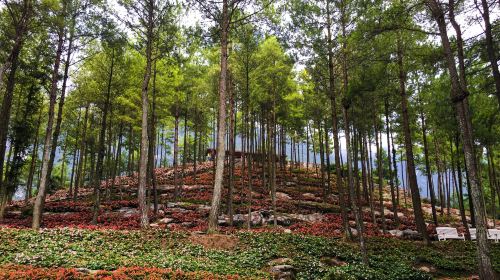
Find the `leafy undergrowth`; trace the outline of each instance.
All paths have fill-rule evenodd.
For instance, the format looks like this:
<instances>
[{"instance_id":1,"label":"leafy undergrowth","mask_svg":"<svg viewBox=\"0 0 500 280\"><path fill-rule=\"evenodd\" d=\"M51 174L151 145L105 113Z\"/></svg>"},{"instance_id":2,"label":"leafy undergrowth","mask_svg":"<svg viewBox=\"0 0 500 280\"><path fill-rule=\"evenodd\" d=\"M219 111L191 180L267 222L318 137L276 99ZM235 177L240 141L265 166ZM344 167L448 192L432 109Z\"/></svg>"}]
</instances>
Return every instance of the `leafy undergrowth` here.
<instances>
[{"instance_id":1,"label":"leafy undergrowth","mask_svg":"<svg viewBox=\"0 0 500 280\"><path fill-rule=\"evenodd\" d=\"M164 230L136 231L65 229L48 229L37 232L19 229L0 229L0 279L268 279L272 276L268 273L271 260L287 258L287 263L295 267L297 279L429 279L433 276L451 276L455 277L473 274L476 270L475 243L467 242L441 242L425 248L420 242L408 241L391 238L374 237L367 240L370 263L369 267L362 265L357 244L331 238L282 233L270 233L240 232L230 237L235 246L225 249L204 247L195 241L197 237L205 239L206 235L188 234ZM495 270L500 272L500 245L495 243L492 247L492 258ZM424 264L434 269L433 275L417 270L418 264Z\"/></svg>"}]
</instances>

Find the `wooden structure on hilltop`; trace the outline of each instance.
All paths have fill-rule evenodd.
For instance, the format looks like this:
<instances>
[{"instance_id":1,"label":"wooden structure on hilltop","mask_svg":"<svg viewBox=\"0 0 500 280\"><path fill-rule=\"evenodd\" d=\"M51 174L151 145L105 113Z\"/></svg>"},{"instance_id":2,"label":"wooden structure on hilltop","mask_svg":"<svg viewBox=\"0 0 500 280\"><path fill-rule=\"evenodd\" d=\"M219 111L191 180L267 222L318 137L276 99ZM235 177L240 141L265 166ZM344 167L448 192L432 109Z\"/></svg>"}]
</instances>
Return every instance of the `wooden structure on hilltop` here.
<instances>
[{"instance_id":1,"label":"wooden structure on hilltop","mask_svg":"<svg viewBox=\"0 0 500 280\"><path fill-rule=\"evenodd\" d=\"M243 157L247 157L251 156L253 161L257 161L268 160L268 154L264 153L253 153L238 151L234 151L234 157L237 159L242 159ZM205 151L207 152L206 153L207 157L211 160L215 159L216 155L216 149L210 148ZM276 159L277 162L282 161L282 162L286 162L286 155L276 155L275 159ZM228 157L230 156L230 152L231 151L227 150L225 152L225 156Z\"/></svg>"}]
</instances>

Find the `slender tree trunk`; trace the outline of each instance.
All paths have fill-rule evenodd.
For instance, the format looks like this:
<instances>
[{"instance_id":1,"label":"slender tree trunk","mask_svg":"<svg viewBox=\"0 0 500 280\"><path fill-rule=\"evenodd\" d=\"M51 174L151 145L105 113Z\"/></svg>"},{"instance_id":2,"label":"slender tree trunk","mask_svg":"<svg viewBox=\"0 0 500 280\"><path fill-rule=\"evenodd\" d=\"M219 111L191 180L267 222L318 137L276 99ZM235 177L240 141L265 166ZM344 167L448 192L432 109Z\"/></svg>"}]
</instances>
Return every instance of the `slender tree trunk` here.
<instances>
[{"instance_id":1,"label":"slender tree trunk","mask_svg":"<svg viewBox=\"0 0 500 280\"><path fill-rule=\"evenodd\" d=\"M366 204L367 201L368 203L368 188L367 157L367 152L365 143L365 133L363 132L364 133L360 133L359 141L361 157L361 174L363 193L363 198Z\"/></svg>"},{"instance_id":2,"label":"slender tree trunk","mask_svg":"<svg viewBox=\"0 0 500 280\"><path fill-rule=\"evenodd\" d=\"M397 209L396 191L397 191L394 184L393 175L391 155L391 141L390 143L391 129L389 123L389 113L388 102L386 99L385 104L385 112L386 132L386 136L388 148L387 153L388 162L389 176L389 183L391 190L391 197L393 213L394 218L393 219L395 224L399 224Z\"/></svg>"},{"instance_id":3,"label":"slender tree trunk","mask_svg":"<svg viewBox=\"0 0 500 280\"><path fill-rule=\"evenodd\" d=\"M306 171L307 177L309 176L309 172L310 156L309 138L309 126L306 126ZM338 181L338 178L337 179Z\"/></svg>"},{"instance_id":4,"label":"slender tree trunk","mask_svg":"<svg viewBox=\"0 0 500 280\"><path fill-rule=\"evenodd\" d=\"M399 89L401 97L401 105L403 124L402 123L406 154L407 173L409 180L409 186L411 190L412 201L414 212L416 226L419 233L421 233L426 244L430 244L430 240L427 232L422 210L421 205L421 199L417 181L414 159L412 139L409 120L408 103L408 98L406 92L406 75L403 63L403 48L401 38L398 38L397 44L398 42L397 60L399 76Z\"/></svg>"},{"instance_id":5,"label":"slender tree trunk","mask_svg":"<svg viewBox=\"0 0 500 280\"><path fill-rule=\"evenodd\" d=\"M226 95L228 56L228 39L230 24L230 17L228 9L228 0L223 0L221 27L221 67L219 83L219 128L217 136L217 158L214 185L214 189L209 217L209 231L212 232L216 231L218 226L218 217L221 201L223 177L225 153L225 145L224 141L226 121Z\"/></svg>"},{"instance_id":6,"label":"slender tree trunk","mask_svg":"<svg viewBox=\"0 0 500 280\"><path fill-rule=\"evenodd\" d=\"M102 116L97 155L96 174L92 183L94 186L94 200L93 213L92 224L97 224L100 207L101 193L101 180L103 179L104 167L105 146L107 123L107 117L110 105L112 83L115 59L114 56L114 48L112 51L111 62L108 79L107 85L106 98L103 108L102 112Z\"/></svg>"},{"instance_id":7,"label":"slender tree trunk","mask_svg":"<svg viewBox=\"0 0 500 280\"><path fill-rule=\"evenodd\" d=\"M349 107L344 107L343 113L344 117L345 125L345 132L346 142L347 158L348 180L348 185L350 193L350 197L351 209L354 213L360 246L362 256L364 264L368 265L368 258L366 249L365 244L363 232L363 220L361 217L359 209L356 200L354 182L353 178L352 163L352 156L350 138L350 128L348 111Z\"/></svg>"},{"instance_id":8,"label":"slender tree trunk","mask_svg":"<svg viewBox=\"0 0 500 280\"><path fill-rule=\"evenodd\" d=\"M229 217L229 225L233 227L233 203L234 181L234 175L235 161L234 154L235 136L235 102L234 91L232 87L232 73L228 70L228 84L229 106L230 106L229 111L229 148L229 181L227 203L227 213Z\"/></svg>"},{"instance_id":9,"label":"slender tree trunk","mask_svg":"<svg viewBox=\"0 0 500 280\"><path fill-rule=\"evenodd\" d=\"M465 230L465 236L466 240L470 241L471 239L470 233L466 217L464 204L463 197L463 189L462 174L460 164L460 157L458 141L458 137L457 137L455 142L457 153L456 161L457 167L458 183L456 187L457 197L458 195L458 200L460 215L461 220ZM453 144L454 140L450 141L451 145L451 151L453 154ZM452 163L454 163L455 162L452 157Z\"/></svg>"},{"instance_id":10,"label":"slender tree trunk","mask_svg":"<svg viewBox=\"0 0 500 280\"><path fill-rule=\"evenodd\" d=\"M379 206L380 206L382 229L385 234L386 232L385 211L384 207L383 192L384 177L383 172L383 167L382 148L382 144L380 140L379 142L379 138L381 141L381 134L379 134L378 128L378 124L374 123L375 139L376 146L377 152L377 163L378 179L379 201Z\"/></svg>"},{"instance_id":11,"label":"slender tree trunk","mask_svg":"<svg viewBox=\"0 0 500 280\"><path fill-rule=\"evenodd\" d=\"M49 163L50 159L50 155L52 148L52 134L54 118L54 109L56 101L59 70L61 59L61 55L63 50L65 30L64 25L60 25L58 32L58 37L56 55L51 80L51 87L49 97L49 101L48 118L44 146L44 151L42 159L42 165L41 178L38 193L34 204L33 213L32 228L37 231L40 228L47 189L48 184L51 176ZM62 10L64 15L66 7L66 3L64 0Z\"/></svg>"},{"instance_id":12,"label":"slender tree trunk","mask_svg":"<svg viewBox=\"0 0 500 280\"><path fill-rule=\"evenodd\" d=\"M73 150L72 160L71 175L69 189L67 197L71 198L73 194L73 185L75 177L76 167L77 162L76 161L78 149L79 140L79 136L81 123L81 111L82 110L78 109L78 113L77 126L75 139L74 152Z\"/></svg>"},{"instance_id":13,"label":"slender tree trunk","mask_svg":"<svg viewBox=\"0 0 500 280\"><path fill-rule=\"evenodd\" d=\"M327 193L325 185L325 167L324 152L323 131L322 127L321 122L317 122L318 130L319 134L318 145L319 143L320 162L321 182L322 186L321 186L323 194L323 198L325 201L327 194Z\"/></svg>"},{"instance_id":14,"label":"slender tree trunk","mask_svg":"<svg viewBox=\"0 0 500 280\"><path fill-rule=\"evenodd\" d=\"M334 62L332 32L332 22L329 1L327 1L327 30L328 52L329 85L329 91L331 107L332 122L334 146L335 158L336 183L339 194L339 202L341 210L342 221L345 237L350 239L351 235L345 203L345 198L343 181L341 167L341 160L339 140L339 134L335 91Z\"/></svg>"},{"instance_id":15,"label":"slender tree trunk","mask_svg":"<svg viewBox=\"0 0 500 280\"><path fill-rule=\"evenodd\" d=\"M178 107L176 107L175 117L174 124L174 155L173 159L174 177L174 183L175 187L174 196L174 200L178 200L180 193L180 187L178 179L178 157L179 149L178 145L179 131L179 116Z\"/></svg>"},{"instance_id":16,"label":"slender tree trunk","mask_svg":"<svg viewBox=\"0 0 500 280\"><path fill-rule=\"evenodd\" d=\"M155 169L156 143L155 139L156 135L156 124L157 120L156 113L156 77L157 73L156 68L156 60L153 67L153 76L152 95L151 112L149 128L149 137L148 160L148 175L149 179L148 182L152 185L153 201L153 213L155 219L158 212L158 198L157 185L155 173Z\"/></svg>"},{"instance_id":17,"label":"slender tree trunk","mask_svg":"<svg viewBox=\"0 0 500 280\"><path fill-rule=\"evenodd\" d=\"M427 131L426 124L423 112L420 112L421 123L422 129L423 144L424 152L425 164L427 179L428 186L431 200L431 204L433 220L435 225L438 226L438 223L436 209L435 204L436 206L436 200L435 196L433 183L432 178L432 172L430 166L428 147L427 138Z\"/></svg>"},{"instance_id":18,"label":"slender tree trunk","mask_svg":"<svg viewBox=\"0 0 500 280\"><path fill-rule=\"evenodd\" d=\"M147 14L148 19L146 23L147 27L146 34L146 62L141 91L142 106L141 127L141 140L140 149L139 172L138 202L139 206L141 228L145 229L149 228L148 206L146 194L147 190L147 174L149 142L148 131L148 121L149 117L148 115L149 105L148 96L149 84L151 76L152 60L152 55L154 19L154 2L151 0L146 1Z\"/></svg>"},{"instance_id":19,"label":"slender tree trunk","mask_svg":"<svg viewBox=\"0 0 500 280\"><path fill-rule=\"evenodd\" d=\"M390 136L391 140L392 154L392 160L394 173L393 177L395 181L396 189L396 200L397 206L395 207L399 207L400 199L400 193L398 181L398 171L396 159L396 152L395 148L393 134L391 130Z\"/></svg>"},{"instance_id":20,"label":"slender tree trunk","mask_svg":"<svg viewBox=\"0 0 500 280\"><path fill-rule=\"evenodd\" d=\"M61 125L63 116L63 110L65 99L66 90L68 77L69 77L69 70L74 38L74 26L70 29L70 35L68 43L68 48L66 52L66 58L64 64L64 72L60 98L59 99L57 115L56 122L52 138L52 144L51 148L48 169L49 177L52 172L56 152L58 145L59 137L61 129ZM71 24L75 25L73 24L76 18L74 17Z\"/></svg>"},{"instance_id":21,"label":"slender tree trunk","mask_svg":"<svg viewBox=\"0 0 500 280\"><path fill-rule=\"evenodd\" d=\"M373 194L374 188L373 171L372 160L372 156L370 138L369 132L368 134L365 138L365 143L366 157L368 161L367 164L367 175L369 180L368 181L368 199L370 210L372 221L372 223L376 225L377 224L375 215L374 206L374 198Z\"/></svg>"},{"instance_id":22,"label":"slender tree trunk","mask_svg":"<svg viewBox=\"0 0 500 280\"><path fill-rule=\"evenodd\" d=\"M85 108L84 120L83 125L83 130L81 138L80 149L79 155L77 172L76 173L75 184L73 192L73 199L75 202L78 195L78 191L79 185L83 183L83 172L85 167L84 163L85 163L84 159L86 150L87 148L87 126L89 111L89 106L88 104Z\"/></svg>"},{"instance_id":23,"label":"slender tree trunk","mask_svg":"<svg viewBox=\"0 0 500 280\"><path fill-rule=\"evenodd\" d=\"M120 127L118 135L118 141L115 158L112 169L111 176L112 179L110 189L113 190L115 186L115 183L117 174L120 174L119 166L121 166L119 164L121 160L121 150L122 146L123 130L123 124L121 124ZM124 199L122 197L121 185L120 188L120 199Z\"/></svg>"},{"instance_id":24,"label":"slender tree trunk","mask_svg":"<svg viewBox=\"0 0 500 280\"><path fill-rule=\"evenodd\" d=\"M25 203L31 198L32 194L32 188L34 176L35 171L38 159L39 143L39 138L40 128L42 117L42 110L40 110L36 128L36 132L31 157L30 167L26 186Z\"/></svg>"},{"instance_id":25,"label":"slender tree trunk","mask_svg":"<svg viewBox=\"0 0 500 280\"><path fill-rule=\"evenodd\" d=\"M330 153L329 136L328 127L325 121L325 126L324 124L325 130L325 140L326 162L327 182L326 190L325 195L326 193L326 199L331 193L331 172ZM300 158L299 157L298 162L300 162ZM299 147L299 144L296 146Z\"/></svg>"}]
</instances>

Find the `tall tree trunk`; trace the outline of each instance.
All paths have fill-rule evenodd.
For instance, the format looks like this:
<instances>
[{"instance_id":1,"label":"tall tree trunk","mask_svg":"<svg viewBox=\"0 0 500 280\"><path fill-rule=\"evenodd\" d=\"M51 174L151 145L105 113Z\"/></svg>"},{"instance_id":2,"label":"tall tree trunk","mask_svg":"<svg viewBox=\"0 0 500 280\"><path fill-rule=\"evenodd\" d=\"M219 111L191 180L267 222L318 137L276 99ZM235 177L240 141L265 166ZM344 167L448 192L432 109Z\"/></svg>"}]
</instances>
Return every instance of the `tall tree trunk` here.
<instances>
[{"instance_id":1,"label":"tall tree trunk","mask_svg":"<svg viewBox=\"0 0 500 280\"><path fill-rule=\"evenodd\" d=\"M408 107L408 98L406 92L406 75L403 63L403 48L401 38L398 37L397 43L398 45L397 56L397 60L399 76L399 89L401 97L401 105L403 124L403 130L406 154L407 171L411 193L415 219L417 229L422 236L426 244L430 244L430 240L427 232L421 205L421 199L417 181L414 159L412 138L411 134Z\"/></svg>"},{"instance_id":2,"label":"tall tree trunk","mask_svg":"<svg viewBox=\"0 0 500 280\"><path fill-rule=\"evenodd\" d=\"M232 85L232 73L228 70L228 84L229 106L230 106L229 111L229 148L229 181L227 203L227 213L229 217L229 225L233 226L233 203L234 181L234 175L235 161L234 154L235 136L236 138L235 131L235 99L234 95L235 95Z\"/></svg>"},{"instance_id":3,"label":"tall tree trunk","mask_svg":"<svg viewBox=\"0 0 500 280\"><path fill-rule=\"evenodd\" d=\"M436 206L436 201L432 177L432 172L430 166L428 147L427 138L427 129L425 120L423 112L420 112L421 124L422 130L423 144L424 152L425 164L427 179L428 186L430 194L433 220L435 225L438 226L438 223L436 209L435 204Z\"/></svg>"},{"instance_id":4,"label":"tall tree trunk","mask_svg":"<svg viewBox=\"0 0 500 280\"><path fill-rule=\"evenodd\" d=\"M146 194L147 190L147 174L149 142L148 131L148 112L149 108L148 93L152 64L152 53L154 20L154 1L148 0L146 3L147 13L148 13L146 37L146 61L145 72L143 77L141 97L142 101L141 132L139 171L138 201L139 207L141 228L145 229L149 228L148 206Z\"/></svg>"},{"instance_id":5,"label":"tall tree trunk","mask_svg":"<svg viewBox=\"0 0 500 280\"><path fill-rule=\"evenodd\" d=\"M385 115L386 129L387 149L388 166L389 172L389 183L391 190L391 197L393 213L394 218L393 219L395 224L399 224L397 209L398 204L396 198L396 191L397 191L394 184L393 175L391 155L391 141L390 143L391 129L389 123L389 113L388 102L386 99L385 104Z\"/></svg>"},{"instance_id":6,"label":"tall tree trunk","mask_svg":"<svg viewBox=\"0 0 500 280\"><path fill-rule=\"evenodd\" d=\"M67 198L71 198L73 194L73 185L75 177L76 170L78 146L79 142L79 137L81 122L81 111L82 110L78 109L77 130L76 128L75 143L72 157L72 161L71 174L70 183Z\"/></svg>"},{"instance_id":7,"label":"tall tree trunk","mask_svg":"<svg viewBox=\"0 0 500 280\"><path fill-rule=\"evenodd\" d=\"M179 182L178 177L178 157L179 149L178 145L179 133L179 116L178 107L176 104L175 114L174 119L175 117L174 124L174 154L173 158L174 178L174 183L175 187L174 196L174 200L177 200L179 196L181 191Z\"/></svg>"},{"instance_id":8,"label":"tall tree trunk","mask_svg":"<svg viewBox=\"0 0 500 280\"><path fill-rule=\"evenodd\" d=\"M451 93L451 98L453 102L460 132L462 140L465 159L470 179L471 187L471 194L476 218L479 268L479 275L481 279L495 279L490 257L490 251L487 239L487 229L485 213L485 208L481 184L477 170L477 164L474 151L473 133L471 125L471 119L467 97L468 93L466 85L460 82L455 63L455 57L448 36L445 18L442 8L436 0L425 0L439 29L443 50L447 63L452 88Z\"/></svg>"},{"instance_id":9,"label":"tall tree trunk","mask_svg":"<svg viewBox=\"0 0 500 280\"><path fill-rule=\"evenodd\" d=\"M40 110L36 128L36 132L34 141L33 148L31 155L31 159L29 172L27 181L26 185L25 202L26 202L31 198L32 194L32 190L34 175L38 159L39 143L39 136L42 117L42 110Z\"/></svg>"},{"instance_id":10,"label":"tall tree trunk","mask_svg":"<svg viewBox=\"0 0 500 280\"><path fill-rule=\"evenodd\" d=\"M339 192L339 203L341 210L342 221L345 237L350 239L351 235L346 207L343 181L341 167L341 161L339 139L339 134L337 112L337 108L335 92L334 61L332 33L332 17L329 4L331 2L327 1L327 34L328 52L329 86L329 91L331 107L333 137L334 143L335 162L336 180L336 185Z\"/></svg>"},{"instance_id":11,"label":"tall tree trunk","mask_svg":"<svg viewBox=\"0 0 500 280\"><path fill-rule=\"evenodd\" d=\"M324 125L325 131L325 145L326 163L327 181L326 192L326 197L331 194L331 169L330 154L329 135L328 127L326 121ZM299 142L297 145L297 151L300 146ZM297 162L300 163L300 157Z\"/></svg>"},{"instance_id":12,"label":"tall tree trunk","mask_svg":"<svg viewBox=\"0 0 500 280\"><path fill-rule=\"evenodd\" d=\"M155 172L155 160L156 152L155 154L156 140L156 111L156 78L157 74L156 65L156 60L153 67L153 76L152 95L151 112L149 128L149 137L148 160L148 183L152 185L153 201L153 214L156 219L158 212L158 196L156 179Z\"/></svg>"},{"instance_id":13,"label":"tall tree trunk","mask_svg":"<svg viewBox=\"0 0 500 280\"><path fill-rule=\"evenodd\" d=\"M363 232L363 220L361 217L360 213L356 199L354 183L352 167L352 156L350 138L350 128L348 111L349 107L344 107L343 112L345 124L345 132L346 142L347 158L348 180L348 184L350 195L351 210L353 211L355 219L358 235L363 262L366 265L368 265L368 258L366 249L365 244Z\"/></svg>"},{"instance_id":14,"label":"tall tree trunk","mask_svg":"<svg viewBox=\"0 0 500 280\"><path fill-rule=\"evenodd\" d=\"M385 210L384 206L383 193L383 186L384 182L383 177L384 179L383 170L382 145L381 140L381 135L378 130L378 124L374 122L375 139L377 154L377 163L378 179L379 201L380 212L381 217L381 221L383 233L386 233ZM376 120L376 118L373 119Z\"/></svg>"},{"instance_id":15,"label":"tall tree trunk","mask_svg":"<svg viewBox=\"0 0 500 280\"><path fill-rule=\"evenodd\" d=\"M112 169L111 176L112 179L110 189L113 190L115 186L116 178L117 174L120 174L119 166L121 166L119 164L121 160L121 150L122 146L123 130L123 124L121 124L120 127L118 135L118 142L117 146L116 153ZM122 187L120 185L120 199L123 199L122 194L122 190L121 192Z\"/></svg>"},{"instance_id":16,"label":"tall tree trunk","mask_svg":"<svg viewBox=\"0 0 500 280\"><path fill-rule=\"evenodd\" d=\"M321 122L317 122L318 129L319 135L318 141L319 146L320 160L321 183L322 185L323 199L326 200L327 193L325 185L325 167L324 150L323 131L322 127Z\"/></svg>"},{"instance_id":17,"label":"tall tree trunk","mask_svg":"<svg viewBox=\"0 0 500 280\"><path fill-rule=\"evenodd\" d=\"M44 146L44 151L42 159L42 165L41 178L38 193L34 205L33 212L32 229L37 230L40 228L47 189L51 174L50 173L50 168L49 164L52 147L52 134L54 118L54 112L57 94L57 87L61 57L63 49L65 32L64 24L61 24L58 31L58 37L56 55L51 80L51 85L49 97L49 101L48 118ZM66 7L66 1L63 1L62 13L64 18Z\"/></svg>"},{"instance_id":18,"label":"tall tree trunk","mask_svg":"<svg viewBox=\"0 0 500 280\"><path fill-rule=\"evenodd\" d=\"M399 207L400 199L400 194L398 180L398 171L396 159L396 151L394 143L394 139L392 131L391 130L390 136L391 140L392 154L392 158L393 168L394 172L393 177L395 181L396 189L396 197L397 207Z\"/></svg>"},{"instance_id":19,"label":"tall tree trunk","mask_svg":"<svg viewBox=\"0 0 500 280\"><path fill-rule=\"evenodd\" d=\"M365 149L365 155L367 162L367 175L369 180L368 181L368 195L367 199L369 204L372 221L373 224L376 224L376 219L374 209L373 193L374 185L373 177L372 160L371 150L370 135L368 134L369 135L365 135L364 145Z\"/></svg>"},{"instance_id":20,"label":"tall tree trunk","mask_svg":"<svg viewBox=\"0 0 500 280\"><path fill-rule=\"evenodd\" d=\"M214 185L214 189L209 217L209 231L212 232L216 231L218 226L218 217L221 201L223 177L225 153L225 145L224 141L226 125L226 93L228 57L228 39L230 24L230 17L228 9L228 0L223 0L221 27L221 67L219 83L219 129L217 135L217 148L216 165Z\"/></svg>"},{"instance_id":21,"label":"tall tree trunk","mask_svg":"<svg viewBox=\"0 0 500 280\"><path fill-rule=\"evenodd\" d=\"M69 70L74 38L74 27L76 16L74 16L71 23L70 34L68 41L68 47L66 53L66 58L64 64L64 72L60 98L59 99L57 115L56 122L52 138L52 144L51 148L48 169L49 177L52 172L56 151L57 150L63 115L63 110L68 77L69 77Z\"/></svg>"},{"instance_id":22,"label":"tall tree trunk","mask_svg":"<svg viewBox=\"0 0 500 280\"><path fill-rule=\"evenodd\" d=\"M111 91L113 75L115 59L114 56L114 48L112 51L111 62L107 84L106 98L105 102L103 106L101 124L98 147L98 151L96 169L96 174L92 183L94 186L94 200L93 213L92 224L97 224L100 206L101 194L101 181L103 178L103 167L105 152L105 146L107 123L107 117L110 105Z\"/></svg>"},{"instance_id":23,"label":"tall tree trunk","mask_svg":"<svg viewBox=\"0 0 500 280\"><path fill-rule=\"evenodd\" d=\"M463 189L462 174L460 164L460 156L458 142L458 138L457 136L456 141L451 140L450 142L452 155L453 153L453 143L454 141L455 142L457 153L456 159L458 180L456 180L456 191L458 198L460 217L465 230L465 239L469 241L471 240L471 238L469 228L466 217L464 204L463 197ZM452 169L454 169L454 165L455 161L452 156ZM453 173L453 177L455 178L455 176Z\"/></svg>"},{"instance_id":24,"label":"tall tree trunk","mask_svg":"<svg viewBox=\"0 0 500 280\"><path fill-rule=\"evenodd\" d=\"M79 151L80 149L79 155L77 172L76 173L75 184L73 192L73 199L75 202L78 195L78 190L79 186L83 183L83 172L85 167L84 163L85 163L84 159L87 147L87 125L89 114L89 105L87 104L85 108L85 111L83 125L83 131L82 133L80 146Z\"/></svg>"}]
</instances>

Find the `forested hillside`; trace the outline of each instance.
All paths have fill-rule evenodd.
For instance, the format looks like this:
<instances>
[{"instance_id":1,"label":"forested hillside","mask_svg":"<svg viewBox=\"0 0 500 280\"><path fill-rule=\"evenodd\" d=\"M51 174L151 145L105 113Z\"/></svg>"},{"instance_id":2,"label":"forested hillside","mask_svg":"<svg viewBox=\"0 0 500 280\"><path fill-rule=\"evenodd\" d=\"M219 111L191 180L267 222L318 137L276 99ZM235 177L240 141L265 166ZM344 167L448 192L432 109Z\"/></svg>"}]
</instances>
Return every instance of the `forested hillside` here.
<instances>
[{"instance_id":1,"label":"forested hillside","mask_svg":"<svg viewBox=\"0 0 500 280\"><path fill-rule=\"evenodd\" d=\"M1 0L0 5L0 279L498 279L500 271L500 167L500 74L498 69L500 32L498 0L463 1L261 0Z\"/></svg>"}]
</instances>

